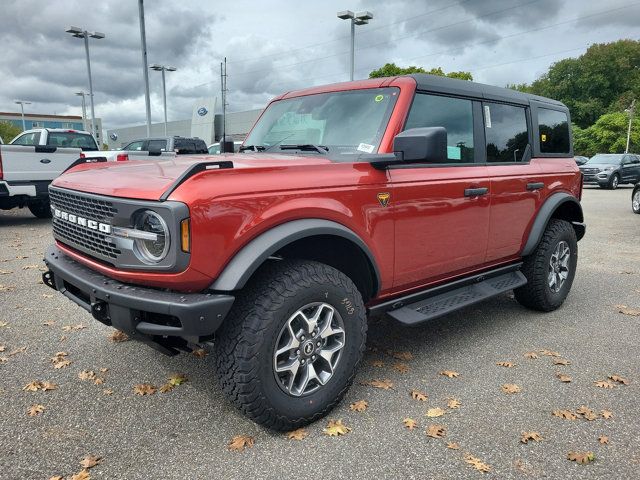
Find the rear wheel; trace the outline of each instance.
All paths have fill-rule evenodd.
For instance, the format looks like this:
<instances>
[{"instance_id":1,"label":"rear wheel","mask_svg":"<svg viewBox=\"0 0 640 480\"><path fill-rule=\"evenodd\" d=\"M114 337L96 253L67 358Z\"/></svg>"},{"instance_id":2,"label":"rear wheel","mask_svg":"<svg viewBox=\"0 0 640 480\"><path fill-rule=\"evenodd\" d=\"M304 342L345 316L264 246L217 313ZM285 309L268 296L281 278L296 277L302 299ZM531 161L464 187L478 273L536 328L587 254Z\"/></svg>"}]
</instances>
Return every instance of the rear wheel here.
<instances>
[{"instance_id":1,"label":"rear wheel","mask_svg":"<svg viewBox=\"0 0 640 480\"><path fill-rule=\"evenodd\" d=\"M267 265L240 294L231 312L218 333L215 344L217 373L223 390L230 400L246 415L258 424L277 430L292 430L314 421L327 414L342 398L353 380L365 346L367 324L363 300L352 281L338 270L318 262L287 260Z\"/></svg>"},{"instance_id":2,"label":"rear wheel","mask_svg":"<svg viewBox=\"0 0 640 480\"><path fill-rule=\"evenodd\" d=\"M639 214L640 214L640 188L639 188L634 191L634 192L632 196L632 209L634 213Z\"/></svg>"},{"instance_id":3,"label":"rear wheel","mask_svg":"<svg viewBox=\"0 0 640 480\"><path fill-rule=\"evenodd\" d=\"M40 201L34 202L29 204L28 207L31 213L38 218L42 218L43 219L52 217L50 205L49 201Z\"/></svg>"},{"instance_id":4,"label":"rear wheel","mask_svg":"<svg viewBox=\"0 0 640 480\"><path fill-rule=\"evenodd\" d=\"M528 280L527 284L514 290L515 299L524 306L538 311L552 311L561 306L569 293L575 274L577 263L577 240L575 230L569 222L563 220L551 219L536 250L524 260L522 272Z\"/></svg>"}]
</instances>

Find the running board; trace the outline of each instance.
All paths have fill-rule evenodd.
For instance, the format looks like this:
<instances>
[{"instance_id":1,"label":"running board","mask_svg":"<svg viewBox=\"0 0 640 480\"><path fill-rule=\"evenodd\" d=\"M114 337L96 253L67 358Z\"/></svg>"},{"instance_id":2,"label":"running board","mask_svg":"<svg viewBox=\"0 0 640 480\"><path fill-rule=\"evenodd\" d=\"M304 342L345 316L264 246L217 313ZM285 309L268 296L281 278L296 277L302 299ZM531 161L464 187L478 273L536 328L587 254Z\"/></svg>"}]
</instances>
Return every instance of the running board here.
<instances>
[{"instance_id":1,"label":"running board","mask_svg":"<svg viewBox=\"0 0 640 480\"><path fill-rule=\"evenodd\" d=\"M452 290L447 291L388 312L386 313L399 322L409 326L413 326L442 316L457 310L525 285L527 281L525 277L520 271L516 270L486 279L474 284L462 286Z\"/></svg>"}]
</instances>

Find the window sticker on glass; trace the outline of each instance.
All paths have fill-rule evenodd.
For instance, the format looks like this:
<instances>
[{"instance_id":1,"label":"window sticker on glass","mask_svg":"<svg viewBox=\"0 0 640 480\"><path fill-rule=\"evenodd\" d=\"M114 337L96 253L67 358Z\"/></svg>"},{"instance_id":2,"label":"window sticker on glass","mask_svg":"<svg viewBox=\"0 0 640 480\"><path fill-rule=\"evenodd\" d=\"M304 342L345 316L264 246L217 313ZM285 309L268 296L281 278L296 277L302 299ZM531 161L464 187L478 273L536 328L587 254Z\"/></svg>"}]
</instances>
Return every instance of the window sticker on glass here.
<instances>
[{"instance_id":1,"label":"window sticker on glass","mask_svg":"<svg viewBox=\"0 0 640 480\"><path fill-rule=\"evenodd\" d=\"M542 142L546 142L547 138L546 134L541 134L541 140Z\"/></svg>"},{"instance_id":2,"label":"window sticker on glass","mask_svg":"<svg viewBox=\"0 0 640 480\"><path fill-rule=\"evenodd\" d=\"M456 146L447 146L447 158L450 160L461 160L461 148Z\"/></svg>"},{"instance_id":3,"label":"window sticker on glass","mask_svg":"<svg viewBox=\"0 0 640 480\"><path fill-rule=\"evenodd\" d=\"M485 116L485 120L486 128L490 128L492 127L491 122L491 116L490 107L487 105L484 106Z\"/></svg>"},{"instance_id":4,"label":"window sticker on glass","mask_svg":"<svg viewBox=\"0 0 640 480\"><path fill-rule=\"evenodd\" d=\"M375 146L373 145L368 144L364 143L360 143L358 147L357 148L358 151L361 151L367 153L373 153Z\"/></svg>"},{"instance_id":5,"label":"window sticker on glass","mask_svg":"<svg viewBox=\"0 0 640 480\"><path fill-rule=\"evenodd\" d=\"M384 98L385 97L381 94L378 95L374 98L375 102L381 102Z\"/></svg>"}]
</instances>

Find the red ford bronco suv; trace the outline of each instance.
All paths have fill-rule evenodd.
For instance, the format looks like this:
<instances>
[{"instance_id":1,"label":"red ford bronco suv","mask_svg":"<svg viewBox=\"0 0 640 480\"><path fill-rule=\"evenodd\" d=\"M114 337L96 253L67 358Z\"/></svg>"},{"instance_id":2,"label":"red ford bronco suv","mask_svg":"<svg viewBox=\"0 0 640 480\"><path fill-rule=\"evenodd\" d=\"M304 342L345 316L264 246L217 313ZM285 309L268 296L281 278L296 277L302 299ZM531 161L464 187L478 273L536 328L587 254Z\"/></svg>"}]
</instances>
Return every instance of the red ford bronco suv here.
<instances>
[{"instance_id":1,"label":"red ford bronco suv","mask_svg":"<svg viewBox=\"0 0 640 480\"><path fill-rule=\"evenodd\" d=\"M405 325L417 325L512 289L521 305L546 312L560 307L572 286L577 264L577 241L586 233L580 203L582 180L573 156L568 108L557 101L482 84L428 75L413 75L351 82L286 93L271 101L247 138L240 154L152 162L98 163L77 166L55 180L50 188L55 244L46 251L44 282L87 310L97 319L169 355L188 350L194 345L213 341L217 372L223 391L251 420L276 430L291 430L323 417L338 403L353 380L365 346L368 313L385 313Z\"/></svg>"}]
</instances>

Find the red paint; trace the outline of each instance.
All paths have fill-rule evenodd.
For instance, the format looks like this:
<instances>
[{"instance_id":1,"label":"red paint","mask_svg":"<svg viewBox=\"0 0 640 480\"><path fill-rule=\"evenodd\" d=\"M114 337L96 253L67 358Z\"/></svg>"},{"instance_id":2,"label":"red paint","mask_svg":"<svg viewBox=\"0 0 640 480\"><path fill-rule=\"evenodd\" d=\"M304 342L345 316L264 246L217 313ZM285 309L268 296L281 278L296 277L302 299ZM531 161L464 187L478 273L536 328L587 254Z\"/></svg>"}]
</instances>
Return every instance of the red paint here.
<instances>
[{"instance_id":1,"label":"red paint","mask_svg":"<svg viewBox=\"0 0 640 480\"><path fill-rule=\"evenodd\" d=\"M152 273L116 270L60 245L67 254L110 277L123 281L184 291L197 291L208 287L238 251L255 237L275 226L295 219L314 218L331 220L346 226L360 236L374 255L382 280L381 291L372 302L518 259L538 209L549 195L562 190L579 197L581 185L578 169L571 158L534 159L528 164L488 165L448 167L405 168L380 171L365 163L338 163L318 155L245 154L230 155L234 169L210 170L197 174L170 194L170 199L189 205L191 222L191 261L185 271L177 273ZM81 191L126 198L157 200L188 167L197 162L226 160L226 155L207 157L178 157L173 160L158 162L137 161L83 165L55 180L53 185ZM415 92L415 80L406 77L393 79L374 79L314 88L282 95L277 99L339 90L393 86L401 90L379 149L378 153L391 153L394 136L401 131ZM473 198L464 197L464 189L488 187L489 195ZM545 187L536 193L525 190L528 182L545 182ZM388 207L382 207L376 197L381 192L391 193Z\"/></svg>"}]
</instances>

